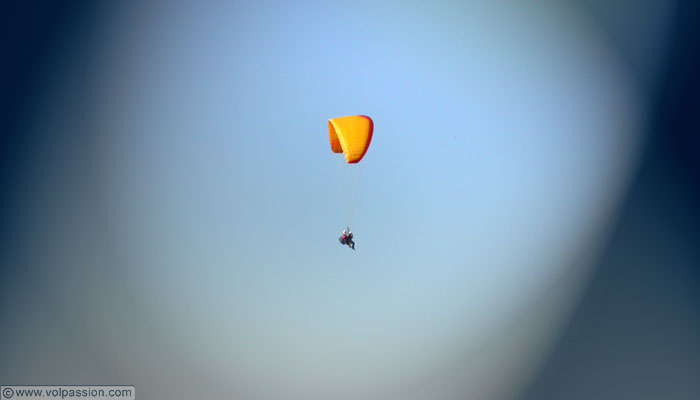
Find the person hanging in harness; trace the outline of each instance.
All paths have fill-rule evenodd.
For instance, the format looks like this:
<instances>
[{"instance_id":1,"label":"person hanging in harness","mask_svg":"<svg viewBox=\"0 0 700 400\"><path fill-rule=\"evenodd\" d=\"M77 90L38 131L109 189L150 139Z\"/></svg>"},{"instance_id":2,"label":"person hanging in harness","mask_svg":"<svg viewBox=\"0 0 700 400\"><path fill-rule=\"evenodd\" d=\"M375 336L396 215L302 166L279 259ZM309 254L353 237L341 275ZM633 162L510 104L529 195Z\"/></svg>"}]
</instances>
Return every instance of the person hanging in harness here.
<instances>
[{"instance_id":1,"label":"person hanging in harness","mask_svg":"<svg viewBox=\"0 0 700 400\"><path fill-rule=\"evenodd\" d=\"M355 244L353 240L353 236L352 232L348 229L344 229L341 236L340 236L339 240L341 244L346 245L352 249L355 250Z\"/></svg>"}]
</instances>

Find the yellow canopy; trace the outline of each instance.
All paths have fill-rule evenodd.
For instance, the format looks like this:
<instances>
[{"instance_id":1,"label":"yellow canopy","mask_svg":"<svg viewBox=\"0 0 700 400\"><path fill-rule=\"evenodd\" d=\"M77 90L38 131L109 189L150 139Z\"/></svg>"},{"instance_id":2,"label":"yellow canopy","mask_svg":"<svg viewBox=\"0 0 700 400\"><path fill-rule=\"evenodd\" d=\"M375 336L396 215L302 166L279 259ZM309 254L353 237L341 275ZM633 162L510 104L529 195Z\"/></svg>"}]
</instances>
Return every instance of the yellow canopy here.
<instances>
[{"instance_id":1,"label":"yellow canopy","mask_svg":"<svg viewBox=\"0 0 700 400\"><path fill-rule=\"evenodd\" d=\"M331 148L334 153L344 153L347 163L357 163L363 158L369 147L372 138L373 130L373 121L369 116L357 115L355 116L348 116L331 119L328 122L330 144Z\"/></svg>"}]
</instances>

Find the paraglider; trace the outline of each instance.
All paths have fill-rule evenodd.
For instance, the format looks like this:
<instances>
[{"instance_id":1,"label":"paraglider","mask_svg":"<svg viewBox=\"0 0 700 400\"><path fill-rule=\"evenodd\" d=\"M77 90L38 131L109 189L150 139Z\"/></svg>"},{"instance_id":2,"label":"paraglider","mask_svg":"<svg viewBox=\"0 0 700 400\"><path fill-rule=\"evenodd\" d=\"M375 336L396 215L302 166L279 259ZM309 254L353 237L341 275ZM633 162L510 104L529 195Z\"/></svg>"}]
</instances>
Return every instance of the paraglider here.
<instances>
[{"instance_id":1,"label":"paraglider","mask_svg":"<svg viewBox=\"0 0 700 400\"><path fill-rule=\"evenodd\" d=\"M373 122L370 117L358 115L330 119L328 123L330 144L331 148L334 153L343 153L348 164L354 164L360 162L368 150L373 134Z\"/></svg>"},{"instance_id":2,"label":"paraglider","mask_svg":"<svg viewBox=\"0 0 700 400\"><path fill-rule=\"evenodd\" d=\"M355 250L355 245L353 239L353 235L349 228L343 230L339 240L341 244L346 245L352 249Z\"/></svg>"},{"instance_id":3,"label":"paraglider","mask_svg":"<svg viewBox=\"0 0 700 400\"><path fill-rule=\"evenodd\" d=\"M356 115L329 119L328 124L330 145L333 152L343 154L348 165L359 163L365 155L371 143L373 132L373 122L370 117L362 115ZM339 240L342 245L346 245L354 250L355 246L353 239L353 235L348 226L343 232Z\"/></svg>"}]
</instances>

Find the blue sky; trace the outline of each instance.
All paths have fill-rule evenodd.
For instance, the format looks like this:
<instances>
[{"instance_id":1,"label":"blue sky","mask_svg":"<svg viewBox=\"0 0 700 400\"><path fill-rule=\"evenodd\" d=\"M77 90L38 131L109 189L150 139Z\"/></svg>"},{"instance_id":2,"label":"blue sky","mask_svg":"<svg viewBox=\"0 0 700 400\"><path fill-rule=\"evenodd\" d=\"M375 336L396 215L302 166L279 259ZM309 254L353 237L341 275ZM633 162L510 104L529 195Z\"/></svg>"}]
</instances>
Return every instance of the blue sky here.
<instances>
[{"instance_id":1,"label":"blue sky","mask_svg":"<svg viewBox=\"0 0 700 400\"><path fill-rule=\"evenodd\" d=\"M586 272L575 268L594 256L636 160L645 99L610 45L574 5L402 3L211 3L206 7L170 2L137 8L117 4L106 10L79 68L62 69L49 103L71 99L73 83L84 82L87 114L79 115L58 106L36 129L90 129L89 157L97 183L91 199L99 202L103 239L114 255L106 268L117 274L146 322L134 329L147 337L164 338L149 352L147 342L118 342L146 366L159 350L207 376L216 388L270 394L289 392L314 397L360 394L359 386L373 395L399 392L409 380L426 379L450 365L466 371L475 393L491 393L513 384L555 328ZM361 164L349 171L328 145L327 119L352 114L370 115L376 125L372 144ZM336 241L350 211L358 249L354 253ZM104 310L126 306L96 302L85 312L100 321ZM78 259L59 281L95 267ZM58 155L56 175L70 182L71 172ZM85 301L67 294L65 304ZM72 217L56 207L57 219ZM176 380L176 370L158 376ZM62 237L50 237L60 248Z\"/></svg>"}]
</instances>

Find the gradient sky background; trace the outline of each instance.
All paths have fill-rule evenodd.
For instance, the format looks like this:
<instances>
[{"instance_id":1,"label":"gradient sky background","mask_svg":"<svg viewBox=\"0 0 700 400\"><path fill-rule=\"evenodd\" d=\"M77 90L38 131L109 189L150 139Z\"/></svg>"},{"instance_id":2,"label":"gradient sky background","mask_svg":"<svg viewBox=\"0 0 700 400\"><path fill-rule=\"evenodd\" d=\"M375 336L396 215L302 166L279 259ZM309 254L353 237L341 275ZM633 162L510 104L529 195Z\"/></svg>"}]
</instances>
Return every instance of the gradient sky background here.
<instances>
[{"instance_id":1,"label":"gradient sky background","mask_svg":"<svg viewBox=\"0 0 700 400\"><path fill-rule=\"evenodd\" d=\"M19 51L37 70L22 70L30 90L18 104L12 132L24 133L5 140L8 156L3 162L3 252L2 335L1 384L136 384L138 398L432 398L508 399L519 396L543 364L604 253L639 167L675 12L673 2L645 1L643 7L604 6L595 1L552 4L361 3L274 2L165 2L76 6L55 17L49 8L23 14L42 34L18 30L43 58ZM369 114L375 123L373 143L361 164L349 171L328 146L327 119L352 114ZM356 233L357 252L338 245L337 236L347 223ZM41 21L65 21L54 27Z\"/></svg>"}]
</instances>

